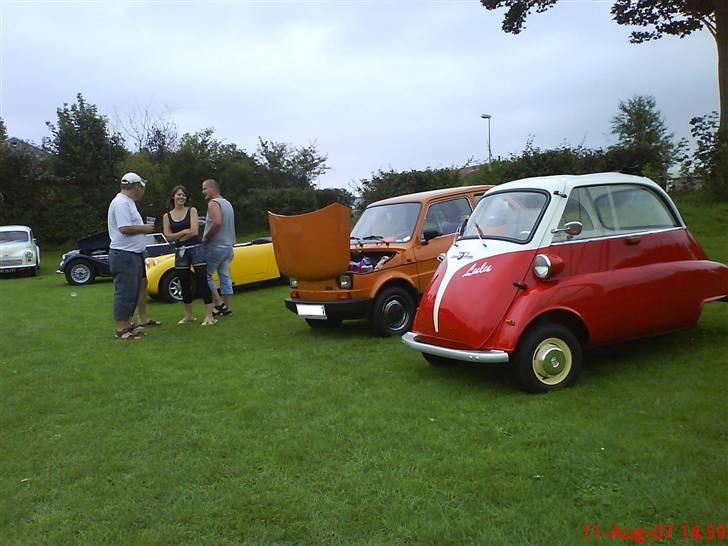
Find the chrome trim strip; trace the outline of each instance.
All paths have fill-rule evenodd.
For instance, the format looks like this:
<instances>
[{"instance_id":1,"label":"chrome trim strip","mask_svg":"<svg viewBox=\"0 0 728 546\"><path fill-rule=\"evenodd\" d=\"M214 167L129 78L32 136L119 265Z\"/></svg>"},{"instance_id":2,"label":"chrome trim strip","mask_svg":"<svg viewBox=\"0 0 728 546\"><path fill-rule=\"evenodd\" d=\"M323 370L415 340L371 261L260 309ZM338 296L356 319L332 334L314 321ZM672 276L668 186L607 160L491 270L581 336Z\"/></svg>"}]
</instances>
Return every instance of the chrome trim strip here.
<instances>
[{"instance_id":1,"label":"chrome trim strip","mask_svg":"<svg viewBox=\"0 0 728 546\"><path fill-rule=\"evenodd\" d=\"M570 244L573 244L583 242L601 240L605 240L630 237L648 235L679 230L687 230L687 228L683 226L679 226L677 227L647 231L639 231L609 236L598 236L587 238L574 239L565 241L552 242L551 246Z\"/></svg>"},{"instance_id":2,"label":"chrome trim strip","mask_svg":"<svg viewBox=\"0 0 728 546\"><path fill-rule=\"evenodd\" d=\"M509 361L509 356L507 352L494 350L490 351L469 351L446 348L416 341L416 334L413 332L408 332L401 336L402 342L409 348L420 352L451 359L468 362L487 363L505 363Z\"/></svg>"}]
</instances>

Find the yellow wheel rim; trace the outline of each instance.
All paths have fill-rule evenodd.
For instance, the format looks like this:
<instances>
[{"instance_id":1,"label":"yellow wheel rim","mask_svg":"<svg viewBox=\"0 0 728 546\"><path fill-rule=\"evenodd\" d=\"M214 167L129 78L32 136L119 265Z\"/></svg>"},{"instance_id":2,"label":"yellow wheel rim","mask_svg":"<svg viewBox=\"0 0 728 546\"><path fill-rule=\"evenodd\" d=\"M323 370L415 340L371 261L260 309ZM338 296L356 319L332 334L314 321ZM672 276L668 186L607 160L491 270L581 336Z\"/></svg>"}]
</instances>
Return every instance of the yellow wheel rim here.
<instances>
[{"instance_id":1,"label":"yellow wheel rim","mask_svg":"<svg viewBox=\"0 0 728 546\"><path fill-rule=\"evenodd\" d=\"M547 338L540 343L534 351L532 359L532 367L535 377L542 383L548 385L556 385L564 381L568 376L572 367L572 355L571 350L566 342L558 338Z\"/></svg>"}]
</instances>

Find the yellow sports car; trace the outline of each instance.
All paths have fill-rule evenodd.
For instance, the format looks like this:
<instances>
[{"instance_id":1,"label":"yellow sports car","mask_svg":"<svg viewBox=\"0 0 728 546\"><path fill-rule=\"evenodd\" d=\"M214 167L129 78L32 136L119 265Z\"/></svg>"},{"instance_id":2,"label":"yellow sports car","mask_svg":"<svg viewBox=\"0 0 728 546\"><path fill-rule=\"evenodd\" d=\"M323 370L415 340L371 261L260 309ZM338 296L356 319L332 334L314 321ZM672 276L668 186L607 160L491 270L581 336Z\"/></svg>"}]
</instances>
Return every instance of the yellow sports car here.
<instances>
[{"instance_id":1,"label":"yellow sports car","mask_svg":"<svg viewBox=\"0 0 728 546\"><path fill-rule=\"evenodd\" d=\"M233 287L253 283L278 279L281 277L275 258L271 237L262 237L251 241L234 245L234 257L231 263L230 271ZM147 289L150 296L157 297L169 302L182 302L182 291L179 277L174 268L175 258L174 254L151 258L147 258L145 262L148 285ZM193 285L193 292L197 295L197 287ZM217 283L217 274L213 275Z\"/></svg>"}]
</instances>

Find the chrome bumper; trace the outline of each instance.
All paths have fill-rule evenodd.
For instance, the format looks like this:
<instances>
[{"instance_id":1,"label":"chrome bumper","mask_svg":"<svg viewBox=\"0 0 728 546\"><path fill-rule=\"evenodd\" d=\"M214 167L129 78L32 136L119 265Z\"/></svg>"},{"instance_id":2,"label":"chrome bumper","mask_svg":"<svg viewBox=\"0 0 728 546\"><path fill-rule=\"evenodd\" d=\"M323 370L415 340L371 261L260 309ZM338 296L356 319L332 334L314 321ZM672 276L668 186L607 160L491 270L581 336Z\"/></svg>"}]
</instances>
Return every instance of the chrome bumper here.
<instances>
[{"instance_id":1,"label":"chrome bumper","mask_svg":"<svg viewBox=\"0 0 728 546\"><path fill-rule=\"evenodd\" d=\"M507 352L494 350L488 351L467 351L442 347L416 341L416 335L412 332L406 332L401 338L403 343L408 347L416 351L446 358L468 362L487 363L505 363L509 361L509 356Z\"/></svg>"}]
</instances>

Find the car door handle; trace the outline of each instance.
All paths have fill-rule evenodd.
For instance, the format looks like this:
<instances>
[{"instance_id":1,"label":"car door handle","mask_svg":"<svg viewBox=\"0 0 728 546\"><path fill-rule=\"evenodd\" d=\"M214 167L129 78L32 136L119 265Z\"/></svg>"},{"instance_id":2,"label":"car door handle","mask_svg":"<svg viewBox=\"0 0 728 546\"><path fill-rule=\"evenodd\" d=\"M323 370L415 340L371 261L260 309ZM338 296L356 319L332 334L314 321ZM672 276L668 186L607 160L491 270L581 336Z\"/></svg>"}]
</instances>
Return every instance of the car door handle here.
<instances>
[{"instance_id":1,"label":"car door handle","mask_svg":"<svg viewBox=\"0 0 728 546\"><path fill-rule=\"evenodd\" d=\"M639 236L631 236L625 238L625 244L630 245L636 245L640 243L641 241L641 237Z\"/></svg>"}]
</instances>

